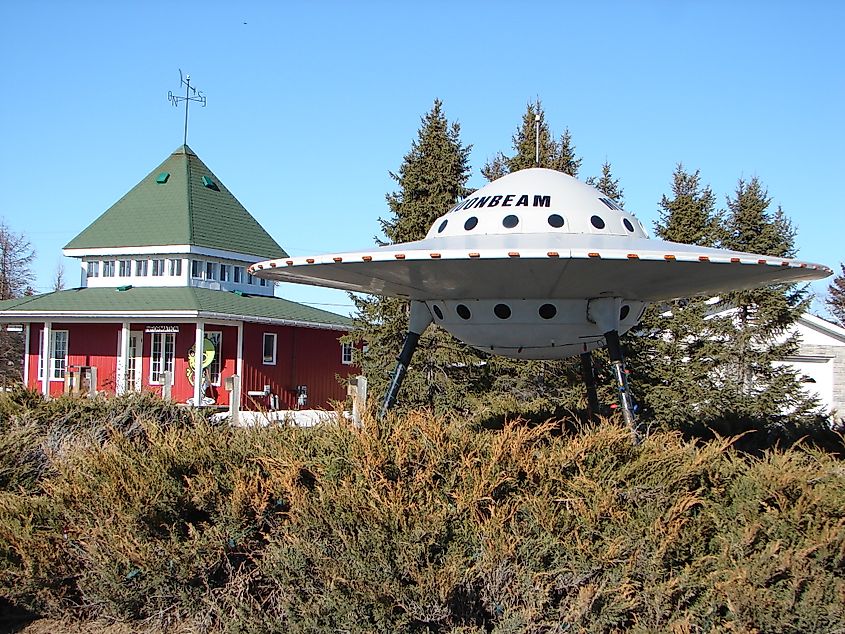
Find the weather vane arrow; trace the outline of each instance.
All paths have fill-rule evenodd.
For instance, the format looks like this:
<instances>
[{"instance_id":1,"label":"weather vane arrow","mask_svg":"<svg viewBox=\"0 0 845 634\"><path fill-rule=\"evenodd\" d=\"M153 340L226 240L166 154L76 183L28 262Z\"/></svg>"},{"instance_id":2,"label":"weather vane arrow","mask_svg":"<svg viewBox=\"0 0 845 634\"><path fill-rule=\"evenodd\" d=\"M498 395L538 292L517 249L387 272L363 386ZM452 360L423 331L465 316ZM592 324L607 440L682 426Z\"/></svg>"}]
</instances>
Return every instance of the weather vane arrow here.
<instances>
[{"instance_id":1,"label":"weather vane arrow","mask_svg":"<svg viewBox=\"0 0 845 634\"><path fill-rule=\"evenodd\" d=\"M197 91L195 87L191 86L190 79L190 75L187 74L183 76L181 69L179 69L180 79L180 86L185 85L185 96L172 94L172 91L168 91L168 99L174 107L178 106L180 102L185 102L185 110L184 133L183 144L187 146L188 116L189 102L199 102L204 108L207 104L206 96L201 91Z\"/></svg>"}]
</instances>

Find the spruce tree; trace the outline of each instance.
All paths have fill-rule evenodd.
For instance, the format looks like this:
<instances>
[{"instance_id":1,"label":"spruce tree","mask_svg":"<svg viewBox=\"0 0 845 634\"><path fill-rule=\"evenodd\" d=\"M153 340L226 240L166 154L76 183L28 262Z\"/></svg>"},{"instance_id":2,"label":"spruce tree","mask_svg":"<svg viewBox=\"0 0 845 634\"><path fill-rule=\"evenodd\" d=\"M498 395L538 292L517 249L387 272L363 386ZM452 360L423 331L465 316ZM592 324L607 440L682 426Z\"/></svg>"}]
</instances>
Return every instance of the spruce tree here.
<instances>
[{"instance_id":1,"label":"spruce tree","mask_svg":"<svg viewBox=\"0 0 845 634\"><path fill-rule=\"evenodd\" d=\"M841 270L841 274L836 276L828 288L829 296L826 301L827 306L840 325L845 326L845 264L840 264Z\"/></svg>"},{"instance_id":2,"label":"spruce tree","mask_svg":"<svg viewBox=\"0 0 845 634\"><path fill-rule=\"evenodd\" d=\"M540 116L539 137L539 163L540 167L558 170L576 177L582 161L576 156L575 147L568 127L564 132L559 142L555 141L548 125L540 99L533 103L528 103L521 122L512 138L513 155L507 156L500 152L482 168L482 174L489 182L512 172L537 166L537 117Z\"/></svg>"},{"instance_id":3,"label":"spruce tree","mask_svg":"<svg viewBox=\"0 0 845 634\"><path fill-rule=\"evenodd\" d=\"M718 317L714 317L707 297L694 297L649 305L645 312L642 321L626 338L629 355L629 365L635 378L633 387L644 423L671 428L688 430L702 419L711 420L718 415L721 400L717 378L712 371L714 359L719 356L721 324ZM656 225L656 234L660 239L709 247L717 246L722 234L719 213L716 209L716 199L710 187L702 185L699 171L689 173L678 163L673 175L671 196L663 195L659 203L660 220Z\"/></svg>"},{"instance_id":4,"label":"spruce tree","mask_svg":"<svg viewBox=\"0 0 845 634\"><path fill-rule=\"evenodd\" d=\"M623 190L619 184L619 179L613 177L610 162L606 160L602 166L602 173L600 177L590 177L586 179L586 183L596 188L605 194L609 198L622 205L624 194Z\"/></svg>"},{"instance_id":5,"label":"spruce tree","mask_svg":"<svg viewBox=\"0 0 845 634\"><path fill-rule=\"evenodd\" d=\"M685 171L683 166L680 162L674 171L672 189L673 195L671 199L663 195L660 202L660 219L656 227L658 236L662 239L682 243L710 247L716 247L722 238L721 216L715 209L715 196L709 186L701 186L699 170L689 173Z\"/></svg>"},{"instance_id":6,"label":"spruce tree","mask_svg":"<svg viewBox=\"0 0 845 634\"><path fill-rule=\"evenodd\" d=\"M577 157L569 128L566 128L559 141L557 147L557 153L555 159L548 165L551 169L555 169L576 178L583 159Z\"/></svg>"},{"instance_id":7,"label":"spruce tree","mask_svg":"<svg viewBox=\"0 0 845 634\"><path fill-rule=\"evenodd\" d=\"M724 309L730 317L730 324L722 333L722 352L717 371L722 384L724 408L717 428L724 432L754 431L758 443L793 440L803 435L815 433L822 421L817 401L806 394L793 367L782 363L784 359L797 353L799 344L797 334L787 335L788 330L808 307L806 286L776 284L760 288L725 293L716 307ZM773 213L770 209L771 197L756 177L749 181L739 180L734 195L727 200L728 210L722 247L734 250L763 254L779 258L794 257L796 230L779 206Z\"/></svg>"},{"instance_id":8,"label":"spruce tree","mask_svg":"<svg viewBox=\"0 0 845 634\"><path fill-rule=\"evenodd\" d=\"M718 297L694 297L651 306L630 341L636 352L632 364L645 418L663 426L677 428L696 436L712 434L731 435L748 432L741 444L756 448L818 432L822 423L816 402L803 391L795 371L781 361L798 351L798 339L785 333L806 308L805 289L790 285L772 285L762 288L726 293ZM740 181L725 213L717 212L712 190L701 186L699 173L687 174L679 164L673 178L673 197L662 197L658 237L669 240L783 257L794 256L795 230L781 209L770 212L771 199L759 180Z\"/></svg>"},{"instance_id":9,"label":"spruce tree","mask_svg":"<svg viewBox=\"0 0 845 634\"><path fill-rule=\"evenodd\" d=\"M570 359L561 361L527 361L491 356L485 364L488 392L475 395L476 406L494 415L515 414L540 419L573 410L582 404L583 394L578 361ZM509 156L500 152L482 168L482 174L491 181L518 170L535 167L537 163L537 117L540 116L539 137L539 162L541 167L558 170L576 177L582 161L577 156L570 131L566 129L557 142L547 122L541 101L537 99L534 103L529 102L512 139L513 154Z\"/></svg>"},{"instance_id":10,"label":"spruce tree","mask_svg":"<svg viewBox=\"0 0 845 634\"><path fill-rule=\"evenodd\" d=\"M390 174L398 186L397 190L386 195L390 216L379 219L385 240L376 240L381 244L404 242L422 239L434 221L469 193L466 184L470 175L469 158L470 147L461 142L459 124L448 122L440 100L435 100L432 109L421 118L421 126L397 173ZM399 404L402 408L431 407L437 410L461 408L467 393L472 391L467 384L483 365L478 362L478 355L440 328L432 324L422 338L399 396ZM376 400L383 396L408 326L409 304L403 299L361 295L351 295L355 306L354 329L346 339L350 341L363 341L365 347L356 359L368 379L370 392Z\"/></svg>"}]
</instances>

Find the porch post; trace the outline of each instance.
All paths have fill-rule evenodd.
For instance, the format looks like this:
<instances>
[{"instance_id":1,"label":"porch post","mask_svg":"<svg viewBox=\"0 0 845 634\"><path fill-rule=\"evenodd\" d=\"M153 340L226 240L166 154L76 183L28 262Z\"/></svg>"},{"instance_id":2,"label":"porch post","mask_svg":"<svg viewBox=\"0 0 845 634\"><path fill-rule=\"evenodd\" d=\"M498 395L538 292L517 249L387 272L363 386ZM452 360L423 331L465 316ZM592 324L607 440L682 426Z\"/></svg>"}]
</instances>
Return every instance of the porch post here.
<instances>
[{"instance_id":1,"label":"porch post","mask_svg":"<svg viewBox=\"0 0 845 634\"><path fill-rule=\"evenodd\" d=\"M49 397L50 374L50 362L51 356L50 351L51 329L51 322L45 320L42 334L41 357L40 361L43 369L42 386L42 392L44 396Z\"/></svg>"},{"instance_id":2,"label":"porch post","mask_svg":"<svg viewBox=\"0 0 845 634\"><path fill-rule=\"evenodd\" d=\"M116 395L123 395L127 390L127 375L129 346L130 328L129 322L124 321L122 324L119 341L119 352L117 361L116 376Z\"/></svg>"},{"instance_id":3,"label":"porch post","mask_svg":"<svg viewBox=\"0 0 845 634\"><path fill-rule=\"evenodd\" d=\"M236 373L238 376L242 376L243 370L243 322L239 320L237 328L237 341L236 364Z\"/></svg>"},{"instance_id":4,"label":"porch post","mask_svg":"<svg viewBox=\"0 0 845 634\"><path fill-rule=\"evenodd\" d=\"M237 339L236 362L236 373L239 378L238 383L239 388L237 391L237 397L238 399L237 406L239 410L242 404L241 396L242 392L241 389L243 382L243 332L244 322L239 320L237 328ZM230 399L234 398L234 392L230 395Z\"/></svg>"},{"instance_id":5,"label":"porch post","mask_svg":"<svg viewBox=\"0 0 845 634\"><path fill-rule=\"evenodd\" d=\"M198 321L196 327L195 350L194 387L194 406L199 408L202 404L202 400L205 395L202 388L203 378L203 368L202 368L204 341L204 322Z\"/></svg>"},{"instance_id":6,"label":"porch post","mask_svg":"<svg viewBox=\"0 0 845 634\"><path fill-rule=\"evenodd\" d=\"M30 344L31 328L29 323L25 323L24 359L23 374L22 380L24 387L29 388L28 380L29 380L30 361L29 357L30 353Z\"/></svg>"}]
</instances>

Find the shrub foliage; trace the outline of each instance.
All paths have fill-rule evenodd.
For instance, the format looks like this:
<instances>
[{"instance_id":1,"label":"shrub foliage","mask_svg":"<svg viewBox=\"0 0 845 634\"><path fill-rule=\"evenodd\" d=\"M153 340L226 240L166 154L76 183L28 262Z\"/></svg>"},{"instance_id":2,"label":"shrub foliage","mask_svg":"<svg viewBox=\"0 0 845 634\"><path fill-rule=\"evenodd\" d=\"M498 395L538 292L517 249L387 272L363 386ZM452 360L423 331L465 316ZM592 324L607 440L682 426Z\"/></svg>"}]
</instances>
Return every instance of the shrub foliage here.
<instances>
[{"instance_id":1,"label":"shrub foliage","mask_svg":"<svg viewBox=\"0 0 845 634\"><path fill-rule=\"evenodd\" d=\"M403 631L420 632L675 631L842 631L845 627L845 473L834 457L808 447L769 451L754 457L735 451L725 438L694 445L675 433L656 433L635 447L626 429L612 422L561 434L559 422L531 427L514 421L495 431L418 412L354 428L343 421L308 429L280 425L256 428L219 427L188 411L136 397L91 403L72 401L2 403L0 522L0 592L16 605L50 616L142 622L154 627L191 623L197 630L224 632ZM57 442L53 416L78 430ZM114 415L119 424L88 424Z\"/></svg>"}]
</instances>

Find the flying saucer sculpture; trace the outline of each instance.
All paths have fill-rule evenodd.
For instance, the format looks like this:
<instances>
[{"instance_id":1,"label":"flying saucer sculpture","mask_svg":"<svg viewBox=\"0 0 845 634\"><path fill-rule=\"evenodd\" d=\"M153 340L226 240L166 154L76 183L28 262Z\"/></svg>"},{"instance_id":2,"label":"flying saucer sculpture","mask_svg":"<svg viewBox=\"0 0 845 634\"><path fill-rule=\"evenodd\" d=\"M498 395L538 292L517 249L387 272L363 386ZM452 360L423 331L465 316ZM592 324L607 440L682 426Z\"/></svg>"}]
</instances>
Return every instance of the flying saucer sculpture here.
<instances>
[{"instance_id":1,"label":"flying saucer sculpture","mask_svg":"<svg viewBox=\"0 0 845 634\"><path fill-rule=\"evenodd\" d=\"M638 219L598 190L560 172L540 167L511 173L483 187L435 220L424 240L348 252L266 261L251 266L250 273L263 278L410 299L411 307L410 329L382 410L392 406L420 334L433 321L470 346L495 354L522 359L560 359L580 354L585 364L585 381L592 383L590 351L607 344L620 392L620 405L627 421L633 426L633 416L618 336L637 324L649 302L750 288L773 283L818 280L833 273L828 267L789 259L681 244L649 238Z\"/></svg>"}]
</instances>

